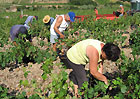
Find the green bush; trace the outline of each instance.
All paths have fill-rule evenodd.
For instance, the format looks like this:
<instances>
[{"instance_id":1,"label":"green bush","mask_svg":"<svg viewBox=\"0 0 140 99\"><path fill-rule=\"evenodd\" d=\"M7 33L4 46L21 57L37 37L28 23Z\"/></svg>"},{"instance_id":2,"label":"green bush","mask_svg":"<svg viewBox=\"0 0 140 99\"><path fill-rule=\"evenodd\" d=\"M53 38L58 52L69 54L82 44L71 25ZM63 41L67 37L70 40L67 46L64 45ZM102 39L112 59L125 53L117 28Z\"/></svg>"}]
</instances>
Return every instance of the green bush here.
<instances>
[{"instance_id":1,"label":"green bush","mask_svg":"<svg viewBox=\"0 0 140 99\"><path fill-rule=\"evenodd\" d=\"M68 6L64 6L64 7L60 9L68 9L69 10L74 9L78 9L78 7L77 6L69 5Z\"/></svg>"},{"instance_id":2,"label":"green bush","mask_svg":"<svg viewBox=\"0 0 140 99\"><path fill-rule=\"evenodd\" d=\"M120 1L117 1L116 4L120 4L119 5L124 3Z\"/></svg>"},{"instance_id":3,"label":"green bush","mask_svg":"<svg viewBox=\"0 0 140 99\"><path fill-rule=\"evenodd\" d=\"M27 8L24 6L18 6L17 9L17 11L21 11L22 10Z\"/></svg>"},{"instance_id":4,"label":"green bush","mask_svg":"<svg viewBox=\"0 0 140 99\"><path fill-rule=\"evenodd\" d=\"M93 5L84 5L80 6L80 9L94 9L96 7Z\"/></svg>"},{"instance_id":5,"label":"green bush","mask_svg":"<svg viewBox=\"0 0 140 99\"><path fill-rule=\"evenodd\" d=\"M105 4L110 3L110 0L94 0L100 5L104 5Z\"/></svg>"},{"instance_id":6,"label":"green bush","mask_svg":"<svg viewBox=\"0 0 140 99\"><path fill-rule=\"evenodd\" d=\"M97 6L97 3L91 0L70 0L70 3L76 5L91 5L91 4L95 6Z\"/></svg>"},{"instance_id":7,"label":"green bush","mask_svg":"<svg viewBox=\"0 0 140 99\"><path fill-rule=\"evenodd\" d=\"M120 0L124 2L126 1L131 2L131 0Z\"/></svg>"}]
</instances>

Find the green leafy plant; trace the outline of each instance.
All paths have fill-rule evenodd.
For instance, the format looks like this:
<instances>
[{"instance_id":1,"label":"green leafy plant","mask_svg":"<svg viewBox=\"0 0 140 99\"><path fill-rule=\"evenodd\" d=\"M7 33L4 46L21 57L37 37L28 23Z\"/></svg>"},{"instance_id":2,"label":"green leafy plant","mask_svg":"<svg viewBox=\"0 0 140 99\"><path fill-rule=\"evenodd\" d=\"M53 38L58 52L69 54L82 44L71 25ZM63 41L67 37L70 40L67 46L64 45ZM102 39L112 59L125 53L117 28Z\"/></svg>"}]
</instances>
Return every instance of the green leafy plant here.
<instances>
[{"instance_id":1,"label":"green leafy plant","mask_svg":"<svg viewBox=\"0 0 140 99\"><path fill-rule=\"evenodd\" d=\"M87 82L84 83L82 89L79 93L85 99L90 99L94 98L101 99L130 99L128 98L136 99L140 98L140 80L139 82L140 76L139 77L140 70L140 66L139 51L140 41L139 37L140 31L140 24L139 12L133 16L123 17L113 20L100 19L95 21L95 16L91 14L93 11L87 10L73 10L80 15L86 14L90 14L84 20L77 20L72 24L73 28L69 31L65 31L65 39L61 39L61 41L57 43L65 42L65 45L57 47L61 49L64 47L69 48L79 41L90 38L93 39L97 39L102 41L106 43L109 42L113 42L121 47L125 45L124 41L127 39L121 35L133 24L137 26L130 34L130 40L134 39L134 43L127 47L132 47L132 58L127 58L122 50L121 54L120 59L116 64L119 68L119 72L116 73L114 78L108 81L110 82L109 87L102 82L94 79L87 83ZM67 99L74 98L74 96L70 96L68 92L68 88L73 86L72 82L67 82L68 78L68 75L62 63L56 63L56 53L52 51L51 45L49 42L50 33L47 26L46 28L43 23L42 25L42 20L38 20L38 22L34 24L32 28L30 29L29 33L32 34L32 38L35 39L36 37L36 44L31 44L28 40L24 41L25 40L17 39L16 41L18 45L17 47L12 44L9 40L9 33L10 27L14 24L20 23L18 24L24 23L24 18L20 20L16 13L11 13L13 14L8 13L4 14L3 13L0 15L10 15L11 19L7 20L1 17L0 34L0 66L3 70L7 65L14 63L17 59L19 64L21 63L25 63L24 58L31 61L33 58L34 62L33 63L43 64L41 68L43 70L42 77L43 81L47 80L49 76L51 80L45 90L41 90L41 89L37 87L37 82L34 78L30 83L27 79L30 71L24 70L24 75L26 79L20 81L20 85L26 87L33 87L37 93L29 97L31 99L36 99L34 98L41 99L39 98L46 99L44 98L53 99ZM0 99L23 99L27 98L26 93L22 92L15 96L10 96L7 88L0 86ZM66 13L67 11L52 10L47 13L54 16L55 16L55 13ZM40 19L43 18L43 13L46 13L46 9L45 11L33 12L40 15ZM60 71L56 73L53 72L54 66L59 67ZM78 30L79 35L73 34ZM21 38L27 36L25 35L21 35ZM27 13L31 14L32 12L31 10ZM43 41L47 38L48 42ZM87 76L90 78L92 76ZM86 2L88 1L83 1Z\"/></svg>"}]
</instances>

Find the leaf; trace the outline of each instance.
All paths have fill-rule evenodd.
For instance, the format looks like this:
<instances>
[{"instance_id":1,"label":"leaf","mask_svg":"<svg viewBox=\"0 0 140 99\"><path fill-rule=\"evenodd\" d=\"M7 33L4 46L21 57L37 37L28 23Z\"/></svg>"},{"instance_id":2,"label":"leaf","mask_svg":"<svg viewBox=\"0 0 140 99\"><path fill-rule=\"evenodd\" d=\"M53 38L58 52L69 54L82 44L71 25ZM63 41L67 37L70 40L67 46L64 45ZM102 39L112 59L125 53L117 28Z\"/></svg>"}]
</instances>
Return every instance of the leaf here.
<instances>
[{"instance_id":1,"label":"leaf","mask_svg":"<svg viewBox=\"0 0 140 99\"><path fill-rule=\"evenodd\" d=\"M47 76L47 74L45 73L42 74L42 79L45 80L46 80Z\"/></svg>"},{"instance_id":2,"label":"leaf","mask_svg":"<svg viewBox=\"0 0 140 99\"><path fill-rule=\"evenodd\" d=\"M64 71L62 71L63 80L67 80L67 73Z\"/></svg>"},{"instance_id":3,"label":"leaf","mask_svg":"<svg viewBox=\"0 0 140 99\"><path fill-rule=\"evenodd\" d=\"M40 45L42 48L45 44L44 41L40 41Z\"/></svg>"},{"instance_id":4,"label":"leaf","mask_svg":"<svg viewBox=\"0 0 140 99\"><path fill-rule=\"evenodd\" d=\"M92 98L94 94L92 93L94 93L94 89L92 88L90 88L88 92L88 97L91 98Z\"/></svg>"},{"instance_id":5,"label":"leaf","mask_svg":"<svg viewBox=\"0 0 140 99\"><path fill-rule=\"evenodd\" d=\"M55 81L53 81L52 84L52 86L56 86L58 83Z\"/></svg>"},{"instance_id":6,"label":"leaf","mask_svg":"<svg viewBox=\"0 0 140 99\"><path fill-rule=\"evenodd\" d=\"M104 84L104 87L107 89L109 85L108 83L108 85Z\"/></svg>"},{"instance_id":7,"label":"leaf","mask_svg":"<svg viewBox=\"0 0 140 99\"><path fill-rule=\"evenodd\" d=\"M63 86L63 89L67 90L68 88L68 84L66 82Z\"/></svg>"},{"instance_id":8,"label":"leaf","mask_svg":"<svg viewBox=\"0 0 140 99\"><path fill-rule=\"evenodd\" d=\"M24 92L23 90L22 95L25 96L26 94L25 90Z\"/></svg>"},{"instance_id":9,"label":"leaf","mask_svg":"<svg viewBox=\"0 0 140 99\"><path fill-rule=\"evenodd\" d=\"M30 99L41 99L39 95L37 94L33 94L33 95L28 98Z\"/></svg>"},{"instance_id":10,"label":"leaf","mask_svg":"<svg viewBox=\"0 0 140 99\"><path fill-rule=\"evenodd\" d=\"M62 88L59 93L59 98L63 97L66 93L68 91Z\"/></svg>"},{"instance_id":11,"label":"leaf","mask_svg":"<svg viewBox=\"0 0 140 99\"><path fill-rule=\"evenodd\" d=\"M55 93L51 93L49 97L49 99L54 99L55 95Z\"/></svg>"},{"instance_id":12,"label":"leaf","mask_svg":"<svg viewBox=\"0 0 140 99\"><path fill-rule=\"evenodd\" d=\"M43 64L42 67L43 71L46 72L47 72L49 68L48 67L46 64Z\"/></svg>"},{"instance_id":13,"label":"leaf","mask_svg":"<svg viewBox=\"0 0 140 99\"><path fill-rule=\"evenodd\" d=\"M30 85L29 84L28 80L22 80L21 83L21 85L26 86Z\"/></svg>"},{"instance_id":14,"label":"leaf","mask_svg":"<svg viewBox=\"0 0 140 99\"><path fill-rule=\"evenodd\" d=\"M30 74L30 71L26 71L24 74L24 77L27 78L28 74L29 72Z\"/></svg>"},{"instance_id":15,"label":"leaf","mask_svg":"<svg viewBox=\"0 0 140 99\"><path fill-rule=\"evenodd\" d=\"M127 87L124 85L122 85L121 88L121 92L124 93L127 91Z\"/></svg>"},{"instance_id":16,"label":"leaf","mask_svg":"<svg viewBox=\"0 0 140 99\"><path fill-rule=\"evenodd\" d=\"M84 86L81 88L88 88L88 82L87 81L82 84Z\"/></svg>"},{"instance_id":17,"label":"leaf","mask_svg":"<svg viewBox=\"0 0 140 99\"><path fill-rule=\"evenodd\" d=\"M112 81L114 85L119 85L121 83L119 81L115 80Z\"/></svg>"}]
</instances>

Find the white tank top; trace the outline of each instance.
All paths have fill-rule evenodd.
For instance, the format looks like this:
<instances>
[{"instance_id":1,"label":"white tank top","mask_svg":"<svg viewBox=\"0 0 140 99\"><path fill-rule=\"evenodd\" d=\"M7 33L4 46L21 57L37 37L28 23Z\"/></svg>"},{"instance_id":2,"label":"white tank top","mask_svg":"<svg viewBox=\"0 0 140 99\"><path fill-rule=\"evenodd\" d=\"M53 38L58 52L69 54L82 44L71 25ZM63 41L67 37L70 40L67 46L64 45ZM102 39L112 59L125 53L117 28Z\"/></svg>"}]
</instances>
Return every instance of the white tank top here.
<instances>
[{"instance_id":1,"label":"white tank top","mask_svg":"<svg viewBox=\"0 0 140 99\"><path fill-rule=\"evenodd\" d=\"M62 34L68 26L69 26L70 22L66 22L64 16L65 15L59 15L62 16L63 19L61 24L59 28L58 29ZM51 26L50 31L52 35L57 35L54 29L54 26L58 17L54 20L54 21Z\"/></svg>"}]
</instances>

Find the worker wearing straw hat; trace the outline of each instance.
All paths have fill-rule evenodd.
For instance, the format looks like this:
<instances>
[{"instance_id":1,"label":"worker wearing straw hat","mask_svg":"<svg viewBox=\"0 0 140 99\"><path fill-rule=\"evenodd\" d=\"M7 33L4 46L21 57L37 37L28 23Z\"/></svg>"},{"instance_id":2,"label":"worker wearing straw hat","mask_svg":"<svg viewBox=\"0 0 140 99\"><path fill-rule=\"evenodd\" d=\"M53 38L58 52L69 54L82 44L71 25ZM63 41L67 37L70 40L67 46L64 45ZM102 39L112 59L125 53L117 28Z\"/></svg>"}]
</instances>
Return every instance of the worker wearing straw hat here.
<instances>
[{"instance_id":1,"label":"worker wearing straw hat","mask_svg":"<svg viewBox=\"0 0 140 99\"><path fill-rule=\"evenodd\" d=\"M44 15L43 22L45 25L51 25L53 23L54 19L55 18L48 16L50 15L46 15L45 17Z\"/></svg>"}]
</instances>

